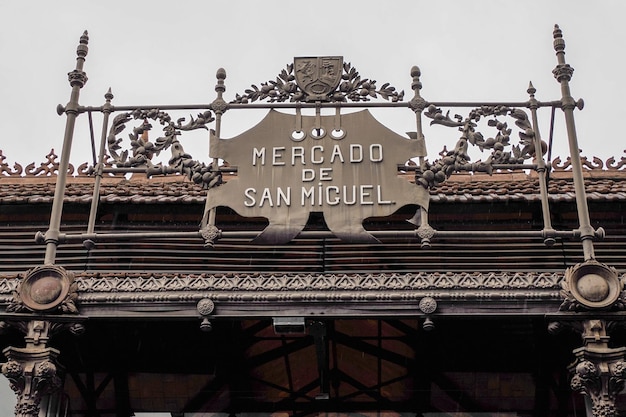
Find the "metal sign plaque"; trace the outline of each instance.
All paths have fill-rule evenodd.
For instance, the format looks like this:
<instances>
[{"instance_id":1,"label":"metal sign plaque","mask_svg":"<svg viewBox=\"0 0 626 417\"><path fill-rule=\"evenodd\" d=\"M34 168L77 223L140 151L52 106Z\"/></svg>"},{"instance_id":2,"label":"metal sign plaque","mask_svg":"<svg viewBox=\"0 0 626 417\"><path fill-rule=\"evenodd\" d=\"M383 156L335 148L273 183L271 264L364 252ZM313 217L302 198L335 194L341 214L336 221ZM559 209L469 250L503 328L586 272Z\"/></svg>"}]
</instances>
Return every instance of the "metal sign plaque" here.
<instances>
[{"instance_id":1,"label":"metal sign plaque","mask_svg":"<svg viewBox=\"0 0 626 417\"><path fill-rule=\"evenodd\" d=\"M213 158L221 158L237 167L238 176L218 187L209 190L207 209L225 205L243 216L266 217L270 223L254 241L258 243L285 243L291 240L304 228L311 212L322 212L328 228L338 237L349 242L378 242L363 227L362 222L369 217L389 215L406 205L412 204L427 208L429 196L427 190L398 176L398 164L404 164L408 159L425 154L418 141L404 138L382 125L366 110L339 116L301 116L286 114L271 110L258 125L232 139L219 139L212 135L210 151ZM333 128L340 120L340 129Z\"/></svg>"},{"instance_id":2,"label":"metal sign plaque","mask_svg":"<svg viewBox=\"0 0 626 417\"><path fill-rule=\"evenodd\" d=\"M295 77L298 86L306 93L307 101L327 101L329 93L335 90L341 80L343 69L343 57L338 56L332 57L298 57L294 58Z\"/></svg>"}]
</instances>

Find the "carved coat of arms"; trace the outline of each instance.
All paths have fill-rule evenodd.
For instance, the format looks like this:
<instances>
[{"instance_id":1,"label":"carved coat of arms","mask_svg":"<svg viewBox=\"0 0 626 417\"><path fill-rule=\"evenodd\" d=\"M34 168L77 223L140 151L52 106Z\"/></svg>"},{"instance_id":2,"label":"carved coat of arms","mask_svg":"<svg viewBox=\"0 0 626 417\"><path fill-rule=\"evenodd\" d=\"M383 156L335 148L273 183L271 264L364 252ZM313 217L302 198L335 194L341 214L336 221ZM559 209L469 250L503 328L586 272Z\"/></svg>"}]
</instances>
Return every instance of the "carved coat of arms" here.
<instances>
[{"instance_id":1,"label":"carved coat of arms","mask_svg":"<svg viewBox=\"0 0 626 417\"><path fill-rule=\"evenodd\" d=\"M328 94L335 90L341 80L343 69L343 57L338 56L332 57L298 57L294 58L294 70L296 81L299 87L306 93L307 101L324 101L328 100Z\"/></svg>"}]
</instances>

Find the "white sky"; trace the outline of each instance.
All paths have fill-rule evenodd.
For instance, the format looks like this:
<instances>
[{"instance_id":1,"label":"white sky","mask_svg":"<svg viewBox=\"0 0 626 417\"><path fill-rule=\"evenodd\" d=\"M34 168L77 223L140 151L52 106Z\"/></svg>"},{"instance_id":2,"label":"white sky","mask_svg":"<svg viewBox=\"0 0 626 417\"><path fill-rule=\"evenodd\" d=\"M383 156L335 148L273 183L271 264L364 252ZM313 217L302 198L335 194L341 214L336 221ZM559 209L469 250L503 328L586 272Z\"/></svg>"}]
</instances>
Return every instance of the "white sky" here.
<instances>
[{"instance_id":1,"label":"white sky","mask_svg":"<svg viewBox=\"0 0 626 417\"><path fill-rule=\"evenodd\" d=\"M4 132L0 144L8 163L41 163L51 148L60 153L66 117L56 116L55 105L68 103L70 90L66 75L75 66L75 49L84 28L90 31L90 49L85 66L89 80L81 93L81 105L101 106L108 86L112 88L117 105L209 103L214 99L215 70L223 66L227 71L225 99L229 100L249 86L273 79L296 56L343 55L363 76L405 90L407 99L412 97L410 67L417 64L422 69L423 97L431 101L526 101L528 82L533 81L539 101L560 99L560 89L551 72L556 64L552 43L553 24L558 23L564 31L567 61L575 70L571 86L573 97L585 99L585 110L576 113L579 142L585 156L621 157L625 148L620 129L613 126L621 118L619 101L626 93L621 74L626 56L626 27L622 21L626 13L626 1L586 1L504 0L402 1L381 2L324 0L315 2L257 1L188 2L116 1L104 2L53 1L0 1L0 115ZM455 130L434 125L425 129L430 161L444 146L453 147L459 135ZM223 137L231 137L250 127L263 116L259 113L232 111L224 116ZM76 165L91 159L86 115L79 117L71 161ZM413 114L408 109L373 113L398 133L415 130ZM206 132L182 136L183 147L197 159L206 159ZM569 155L561 117L557 118L554 156ZM549 112L540 113L543 139L548 140ZM94 116L96 143L100 137L99 118ZM162 132L155 129L153 138ZM496 132L485 131L486 137ZM172 113L176 117L190 115Z\"/></svg>"},{"instance_id":2,"label":"white sky","mask_svg":"<svg viewBox=\"0 0 626 417\"><path fill-rule=\"evenodd\" d=\"M545 0L353 1L323 0L304 2L286 1L101 1L16 1L0 0L0 121L2 128L0 147L8 163L41 163L51 147L60 152L66 118L55 115L56 104L68 102L70 90L66 74L75 67L75 50L84 28L90 31L90 49L85 66L89 80L81 94L81 105L103 105L105 92L111 86L117 105L208 103L214 99L215 71L223 66L228 74L225 98L229 100L249 86L273 79L296 56L342 55L365 77L403 89L410 100L410 66L417 65L422 69L423 97L430 101L524 101L529 80L535 84L539 101L560 99L560 89L551 72L556 64L552 43L553 24L558 23L564 32L567 61L575 70L571 86L573 97L585 99L585 110L576 114L579 142L585 156L623 157L625 146L618 120L622 119L620 97L626 97L626 84L622 81L626 58L626 1ZM444 146L453 147L459 134L451 129L435 126L425 130L431 161ZM260 120L260 113L228 112L224 119L223 136L233 136ZM92 159L85 115L80 116L71 161L76 165ZM413 114L407 110L373 113L399 133L415 130ZM195 158L201 159L207 153L205 136L191 135L195 144L182 143ZM566 156L568 152L559 117L554 155ZM543 139L548 139L549 111L541 116ZM96 118L96 141L101 135Z\"/></svg>"}]
</instances>

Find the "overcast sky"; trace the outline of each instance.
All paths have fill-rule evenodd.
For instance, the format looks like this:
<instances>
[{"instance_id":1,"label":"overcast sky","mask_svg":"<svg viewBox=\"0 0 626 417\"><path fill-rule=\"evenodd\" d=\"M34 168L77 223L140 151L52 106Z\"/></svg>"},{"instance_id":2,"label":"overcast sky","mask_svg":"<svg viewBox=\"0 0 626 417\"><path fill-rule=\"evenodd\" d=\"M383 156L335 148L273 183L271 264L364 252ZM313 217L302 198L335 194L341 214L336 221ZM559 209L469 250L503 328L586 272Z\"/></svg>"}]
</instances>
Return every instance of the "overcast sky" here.
<instances>
[{"instance_id":1,"label":"overcast sky","mask_svg":"<svg viewBox=\"0 0 626 417\"><path fill-rule=\"evenodd\" d=\"M176 1L0 1L0 119L3 125L0 146L8 164L42 162L50 149L61 150L65 119L56 115L56 105L68 102L70 90L66 74L75 67L75 50L83 30L90 31L89 54L84 68L90 80L81 92L81 105L103 105L105 92L111 86L117 105L208 103L214 100L215 71L223 66L228 74L225 97L228 101L250 85L273 79L296 56L342 55L365 77L392 84L411 97L410 66L417 65L422 69L423 97L430 101L525 101L529 80L537 89L537 99L545 101L560 99L560 89L551 72L556 64L552 43L553 24L559 23L565 35L567 61L575 70L571 85L573 97L585 99L585 110L576 113L579 142L585 156L625 157L623 134L618 121L622 119L620 97L626 97L626 86L622 79L626 57L626 2L620 0L585 1L581 0L548 1L544 0L366 1ZM425 130L430 160L445 146L453 147L458 133L436 125ZM223 137L233 136L260 120L262 114L232 111L224 116ZM399 133L416 129L413 114L407 109L373 113ZM71 160L76 165L91 159L86 116L80 116ZM191 143L182 142L186 150L199 160L207 155L206 135L190 135ZM568 152L559 117L554 155L567 156ZM544 140L548 139L549 111L540 115ZM101 133L95 116L97 141Z\"/></svg>"}]
</instances>

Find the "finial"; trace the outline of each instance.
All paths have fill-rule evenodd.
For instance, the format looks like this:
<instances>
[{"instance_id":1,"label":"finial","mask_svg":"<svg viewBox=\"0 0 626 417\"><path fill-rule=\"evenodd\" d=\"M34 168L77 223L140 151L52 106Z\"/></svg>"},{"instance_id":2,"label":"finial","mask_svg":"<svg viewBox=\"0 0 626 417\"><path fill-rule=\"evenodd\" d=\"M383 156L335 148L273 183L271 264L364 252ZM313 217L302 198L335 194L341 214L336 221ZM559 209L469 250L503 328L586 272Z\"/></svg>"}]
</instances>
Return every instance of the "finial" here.
<instances>
[{"instance_id":1,"label":"finial","mask_svg":"<svg viewBox=\"0 0 626 417\"><path fill-rule=\"evenodd\" d=\"M77 55L79 58L83 58L87 55L88 51L88 43L89 39L87 30L85 30L80 38L78 47L77 48Z\"/></svg>"},{"instance_id":2,"label":"finial","mask_svg":"<svg viewBox=\"0 0 626 417\"><path fill-rule=\"evenodd\" d=\"M215 90L217 94L217 98L211 103L211 109L218 115L223 113L228 109L228 105L222 97L223 93L226 89L224 81L226 78L226 72L224 68L219 68L216 73L217 83L215 86Z\"/></svg>"},{"instance_id":3,"label":"finial","mask_svg":"<svg viewBox=\"0 0 626 417\"><path fill-rule=\"evenodd\" d=\"M565 42L563 39L563 35L561 30L557 23L556 25L555 23L553 34L554 42L553 41L554 49L557 53L560 52L564 51L565 47Z\"/></svg>"},{"instance_id":4,"label":"finial","mask_svg":"<svg viewBox=\"0 0 626 417\"><path fill-rule=\"evenodd\" d=\"M415 92L416 90L416 94L419 94L419 90L423 87L419 79L420 75L421 77L421 72L418 66L412 66L410 74L413 79L413 81L411 87Z\"/></svg>"},{"instance_id":5,"label":"finial","mask_svg":"<svg viewBox=\"0 0 626 417\"><path fill-rule=\"evenodd\" d=\"M111 101L114 97L114 95L112 93L111 87L109 87L107 92L106 92L104 96L107 101Z\"/></svg>"},{"instance_id":6,"label":"finial","mask_svg":"<svg viewBox=\"0 0 626 417\"><path fill-rule=\"evenodd\" d=\"M216 87L215 85L215 90L218 94L218 98L221 99L222 95L222 94L226 89L224 82L226 78L226 72L224 68L219 68L216 73L217 83Z\"/></svg>"},{"instance_id":7,"label":"finial","mask_svg":"<svg viewBox=\"0 0 626 417\"><path fill-rule=\"evenodd\" d=\"M574 69L570 65L566 63L565 58L565 43L562 32L558 25L555 25L553 33L554 41L553 40L554 49L556 53L557 61L557 65L553 72L554 77L560 82L564 81L568 82L571 80Z\"/></svg>"},{"instance_id":8,"label":"finial","mask_svg":"<svg viewBox=\"0 0 626 417\"><path fill-rule=\"evenodd\" d=\"M414 96L409 103L409 107L416 112L421 112L427 107L427 102L421 97L420 92L421 87L422 89L422 84L419 79L421 72L418 66L413 66L411 69L410 74L412 77L412 82L411 87L414 92ZM421 136L421 131L418 131L417 136L418 140ZM418 130L422 129L418 127Z\"/></svg>"},{"instance_id":9,"label":"finial","mask_svg":"<svg viewBox=\"0 0 626 417\"><path fill-rule=\"evenodd\" d=\"M536 90L532 83L532 81L529 81L529 85L527 91L528 94L532 97L534 97L534 95L536 92Z\"/></svg>"}]
</instances>

